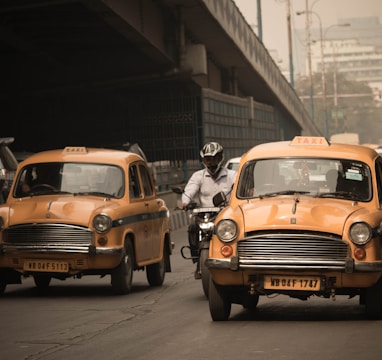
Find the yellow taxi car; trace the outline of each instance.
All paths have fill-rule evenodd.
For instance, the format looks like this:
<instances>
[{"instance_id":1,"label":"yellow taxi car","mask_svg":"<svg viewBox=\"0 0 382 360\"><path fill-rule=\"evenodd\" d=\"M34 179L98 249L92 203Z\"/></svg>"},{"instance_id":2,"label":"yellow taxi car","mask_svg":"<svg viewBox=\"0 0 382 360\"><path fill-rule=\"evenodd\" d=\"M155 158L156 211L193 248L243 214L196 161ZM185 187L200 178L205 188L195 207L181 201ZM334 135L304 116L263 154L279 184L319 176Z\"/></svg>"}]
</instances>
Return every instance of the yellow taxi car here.
<instances>
[{"instance_id":1,"label":"yellow taxi car","mask_svg":"<svg viewBox=\"0 0 382 360\"><path fill-rule=\"evenodd\" d=\"M164 201L157 196L152 177L146 162L138 155L131 152L80 147L67 147L62 150L53 150L35 154L20 163L6 203L0 206L0 294L4 293L7 284L22 283L22 278L32 276L38 289L45 290L49 287L52 278L64 280L69 277L79 278L85 275L111 276L111 288L118 294L128 294L131 289L134 270L146 270L147 282L152 286L160 286L164 282L165 272L171 271L170 257L173 245L170 238L169 211Z\"/></svg>"},{"instance_id":2,"label":"yellow taxi car","mask_svg":"<svg viewBox=\"0 0 382 360\"><path fill-rule=\"evenodd\" d=\"M255 309L261 295L284 294L294 298L305 300L314 295L334 299L336 295L359 296L361 304L371 318L382 318L382 159L373 149L361 146L330 143L323 137L309 137L299 136L290 141L267 143L256 146L243 155L229 204L220 213L215 222L215 232L211 240L209 257L206 263L210 271L209 306L213 321L223 321L229 318L232 304L239 304L248 309Z\"/></svg>"}]
</instances>

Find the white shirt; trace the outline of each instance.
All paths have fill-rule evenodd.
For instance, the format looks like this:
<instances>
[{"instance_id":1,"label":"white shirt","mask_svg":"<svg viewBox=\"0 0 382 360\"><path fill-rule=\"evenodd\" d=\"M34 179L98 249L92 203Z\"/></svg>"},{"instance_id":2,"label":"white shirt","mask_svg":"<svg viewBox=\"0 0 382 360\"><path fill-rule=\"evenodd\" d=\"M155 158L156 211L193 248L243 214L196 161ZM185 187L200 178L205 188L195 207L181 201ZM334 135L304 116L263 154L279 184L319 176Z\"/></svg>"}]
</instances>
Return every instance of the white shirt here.
<instances>
[{"instance_id":1,"label":"white shirt","mask_svg":"<svg viewBox=\"0 0 382 360\"><path fill-rule=\"evenodd\" d=\"M219 173L216 179L213 178L206 169L204 169L197 171L192 175L187 184L182 195L182 204L188 204L194 197L201 207L213 207L212 197L221 191L225 194L228 200L229 200L234 182L236 177L236 171L225 168L221 168Z\"/></svg>"}]
</instances>

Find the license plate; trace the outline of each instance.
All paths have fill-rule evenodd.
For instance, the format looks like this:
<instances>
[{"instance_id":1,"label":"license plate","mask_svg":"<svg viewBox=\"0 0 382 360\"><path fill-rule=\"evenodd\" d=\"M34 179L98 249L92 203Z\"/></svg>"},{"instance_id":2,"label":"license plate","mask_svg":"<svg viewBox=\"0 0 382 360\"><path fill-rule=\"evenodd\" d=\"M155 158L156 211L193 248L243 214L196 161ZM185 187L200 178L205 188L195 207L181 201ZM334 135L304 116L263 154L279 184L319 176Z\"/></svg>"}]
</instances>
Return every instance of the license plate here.
<instances>
[{"instance_id":1,"label":"license plate","mask_svg":"<svg viewBox=\"0 0 382 360\"><path fill-rule=\"evenodd\" d=\"M308 290L319 291L321 287L320 281L320 277L302 277L284 276L266 275L264 278L264 289L289 290Z\"/></svg>"},{"instance_id":2,"label":"license plate","mask_svg":"<svg viewBox=\"0 0 382 360\"><path fill-rule=\"evenodd\" d=\"M59 273L65 272L65 273L69 271L69 267L68 262L64 261L50 260L38 260L35 259L31 260L25 260L24 263L23 269L27 271L42 272L61 272Z\"/></svg>"}]
</instances>

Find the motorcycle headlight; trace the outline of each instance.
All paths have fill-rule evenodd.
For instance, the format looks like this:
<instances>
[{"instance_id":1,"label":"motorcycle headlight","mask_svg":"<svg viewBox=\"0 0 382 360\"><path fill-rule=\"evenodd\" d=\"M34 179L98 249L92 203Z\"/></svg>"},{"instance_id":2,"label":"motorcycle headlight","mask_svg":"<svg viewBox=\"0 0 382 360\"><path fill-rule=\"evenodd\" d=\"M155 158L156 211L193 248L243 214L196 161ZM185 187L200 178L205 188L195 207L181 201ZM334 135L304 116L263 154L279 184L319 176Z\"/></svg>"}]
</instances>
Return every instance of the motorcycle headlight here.
<instances>
[{"instance_id":1,"label":"motorcycle headlight","mask_svg":"<svg viewBox=\"0 0 382 360\"><path fill-rule=\"evenodd\" d=\"M367 223L361 222L357 223L354 223L350 228L349 232L349 236L352 242L357 245L363 245L367 243L372 237L372 229Z\"/></svg>"},{"instance_id":2,"label":"motorcycle headlight","mask_svg":"<svg viewBox=\"0 0 382 360\"><path fill-rule=\"evenodd\" d=\"M212 222L209 222L205 223L200 223L199 225L200 229L205 231L209 231L213 230L214 226L214 223Z\"/></svg>"},{"instance_id":3,"label":"motorcycle headlight","mask_svg":"<svg viewBox=\"0 0 382 360\"><path fill-rule=\"evenodd\" d=\"M223 242L228 242L232 241L236 238L238 231L236 223L232 220L224 219L219 222L216 226L216 231L215 231L218 238Z\"/></svg>"},{"instance_id":4,"label":"motorcycle headlight","mask_svg":"<svg viewBox=\"0 0 382 360\"><path fill-rule=\"evenodd\" d=\"M99 214L97 215L96 215L93 221L93 225L95 229L98 233L104 233L110 230L112 226L112 222L111 218L107 215L103 214Z\"/></svg>"}]
</instances>

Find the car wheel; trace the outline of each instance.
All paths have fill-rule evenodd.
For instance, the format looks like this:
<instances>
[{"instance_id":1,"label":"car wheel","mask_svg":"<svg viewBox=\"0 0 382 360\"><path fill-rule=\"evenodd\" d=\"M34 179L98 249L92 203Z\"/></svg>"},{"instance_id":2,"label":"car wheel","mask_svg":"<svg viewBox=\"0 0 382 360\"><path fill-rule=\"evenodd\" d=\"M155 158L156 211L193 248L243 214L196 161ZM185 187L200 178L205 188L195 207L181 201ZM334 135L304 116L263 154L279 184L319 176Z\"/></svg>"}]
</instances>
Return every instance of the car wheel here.
<instances>
[{"instance_id":1,"label":"car wheel","mask_svg":"<svg viewBox=\"0 0 382 360\"><path fill-rule=\"evenodd\" d=\"M42 290L40 291L46 290L48 289L51 281L51 276L47 275L34 275L33 278L34 278L34 282L38 290Z\"/></svg>"},{"instance_id":2,"label":"car wheel","mask_svg":"<svg viewBox=\"0 0 382 360\"><path fill-rule=\"evenodd\" d=\"M210 313L213 321L225 321L229 318L231 310L231 303L228 299L227 295L224 290L224 287L218 285L214 283L212 277L209 282L209 303Z\"/></svg>"},{"instance_id":3,"label":"car wheel","mask_svg":"<svg viewBox=\"0 0 382 360\"><path fill-rule=\"evenodd\" d=\"M7 283L3 281L0 281L0 295L3 295L5 291Z\"/></svg>"},{"instance_id":4,"label":"car wheel","mask_svg":"<svg viewBox=\"0 0 382 360\"><path fill-rule=\"evenodd\" d=\"M119 265L112 271L111 276L111 283L113 291L117 294L122 295L127 294L131 291L132 287L132 282L134 267L134 256L133 249L132 245L130 241L126 241L125 248L125 253Z\"/></svg>"},{"instance_id":5,"label":"car wheel","mask_svg":"<svg viewBox=\"0 0 382 360\"><path fill-rule=\"evenodd\" d=\"M157 263L151 264L146 266L146 275L148 282L150 286L160 286L164 283L166 269L165 268L165 260L167 256L167 248L164 244L163 254L162 259Z\"/></svg>"},{"instance_id":6,"label":"car wheel","mask_svg":"<svg viewBox=\"0 0 382 360\"><path fill-rule=\"evenodd\" d=\"M209 288L210 277L209 270L205 263L208 258L209 254L209 249L202 249L200 252L199 260L202 283L203 291L206 297L208 298Z\"/></svg>"},{"instance_id":7,"label":"car wheel","mask_svg":"<svg viewBox=\"0 0 382 360\"><path fill-rule=\"evenodd\" d=\"M244 308L250 311L254 311L257 307L257 306L259 299L259 295L255 294L256 295L245 294L242 301L242 304Z\"/></svg>"},{"instance_id":8,"label":"car wheel","mask_svg":"<svg viewBox=\"0 0 382 360\"><path fill-rule=\"evenodd\" d=\"M381 319L382 317L382 278L380 278L378 282L373 286L369 288L366 289L365 300L366 314L369 318L374 319Z\"/></svg>"}]
</instances>

